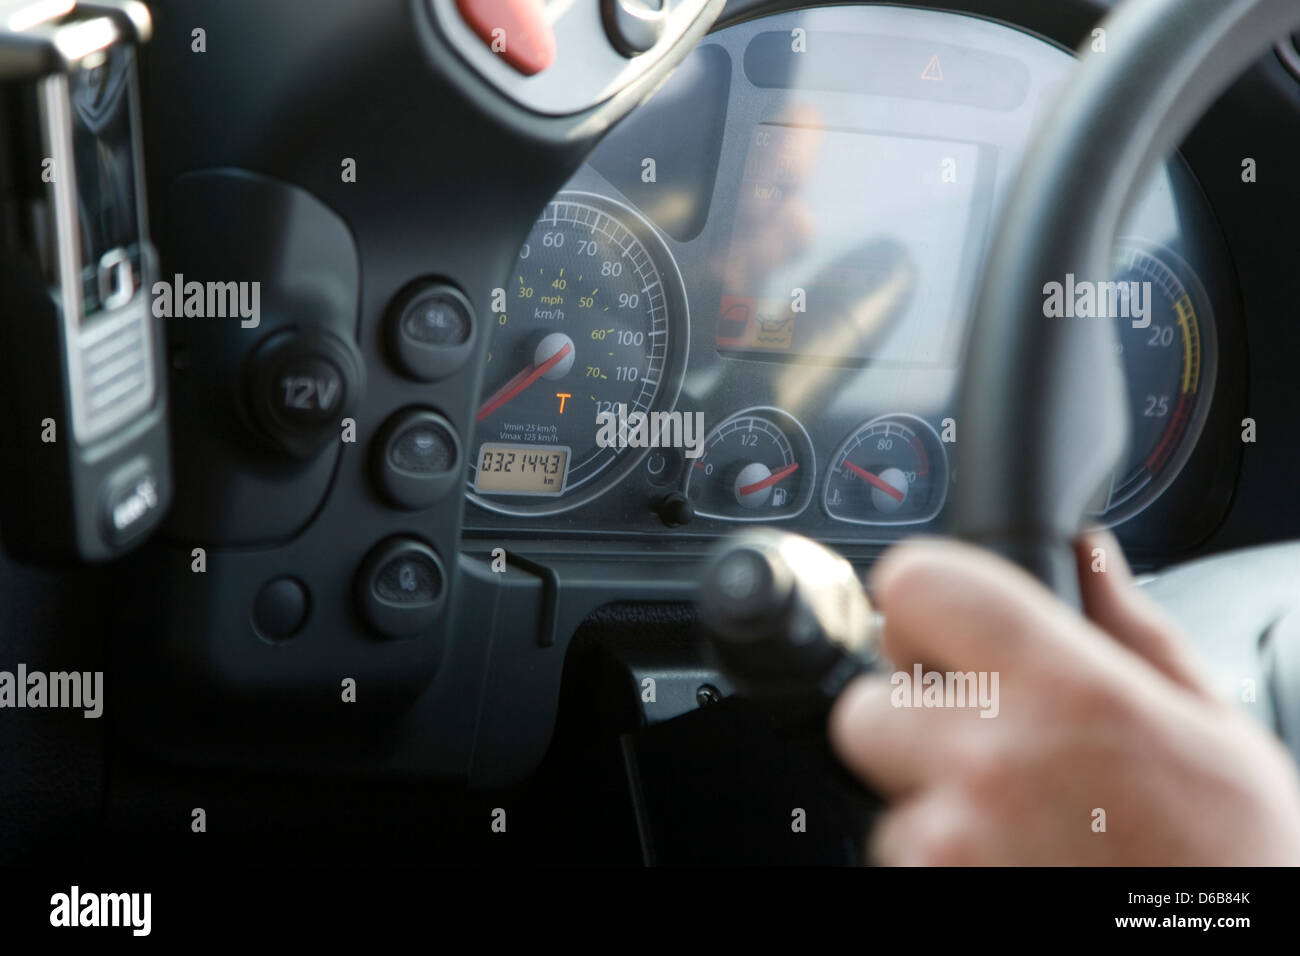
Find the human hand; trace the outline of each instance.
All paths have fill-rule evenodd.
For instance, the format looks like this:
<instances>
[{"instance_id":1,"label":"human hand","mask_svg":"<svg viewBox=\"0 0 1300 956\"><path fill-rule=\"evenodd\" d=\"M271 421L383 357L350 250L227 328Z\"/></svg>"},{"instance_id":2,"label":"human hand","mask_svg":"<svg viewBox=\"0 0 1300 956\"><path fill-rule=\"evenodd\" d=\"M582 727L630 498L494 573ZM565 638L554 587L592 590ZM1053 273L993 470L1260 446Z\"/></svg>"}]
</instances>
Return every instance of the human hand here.
<instances>
[{"instance_id":1,"label":"human hand","mask_svg":"<svg viewBox=\"0 0 1300 956\"><path fill-rule=\"evenodd\" d=\"M892 705L889 675L869 675L849 686L829 720L832 740L843 761L891 804L874 831L870 856L889 865L1300 865L1300 781L1288 751L1240 709L1213 697L1175 626L1134 584L1117 542L1108 533L1081 537L1077 550L1086 621L1012 564L972 546L931 540L906 543L889 551L871 574L872 594L886 621L882 650L898 671L910 675L916 662L926 670L998 674L997 717L984 719L977 708L921 708ZM1103 548L1108 570L1093 572L1093 548Z\"/></svg>"}]
</instances>

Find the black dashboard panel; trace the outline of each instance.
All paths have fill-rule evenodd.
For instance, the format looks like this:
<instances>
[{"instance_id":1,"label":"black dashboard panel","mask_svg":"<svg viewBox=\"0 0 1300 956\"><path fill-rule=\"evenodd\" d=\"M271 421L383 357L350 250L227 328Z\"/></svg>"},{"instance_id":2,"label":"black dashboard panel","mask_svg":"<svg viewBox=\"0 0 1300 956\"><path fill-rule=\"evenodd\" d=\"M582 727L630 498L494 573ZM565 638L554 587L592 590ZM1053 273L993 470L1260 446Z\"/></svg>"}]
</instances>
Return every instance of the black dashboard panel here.
<instances>
[{"instance_id":1,"label":"black dashboard panel","mask_svg":"<svg viewBox=\"0 0 1300 956\"><path fill-rule=\"evenodd\" d=\"M917 531L942 531L946 493L961 478L947 462L963 431L953 393L966 323L987 242L1037 119L1071 68L1071 54L1026 32L972 16L879 6L791 11L738 24L713 34L654 97L608 137L542 214L506 291L508 303L497 319L471 458L543 449L556 428L594 440L599 415L626 404L608 469L575 492L553 490L544 507L510 493L474 495L464 518L468 538L656 538L688 551L749 521L779 523L854 553ZM1220 237L1198 185L1180 158L1174 157L1131 213L1117 245L1110 313L1119 324L1130 393L1132 449L1095 508L1140 562L1158 564L1206 539L1227 510L1241 445L1198 438L1225 433L1244 403L1239 309ZM573 214L574 204L602 209L649 251L669 308L666 317L626 298L610 312L599 272L627 254L583 242L609 227ZM506 404L491 404L548 358L537 342L560 333L572 346L570 374L537 377ZM1045 288L1045 321L1074 321L1083 285L1068 277L1054 300ZM693 448L654 448L664 423L683 429L665 440ZM610 384L609 375L657 383L654 391ZM531 249L542 242L569 242L567 249Z\"/></svg>"},{"instance_id":2,"label":"black dashboard panel","mask_svg":"<svg viewBox=\"0 0 1300 956\"><path fill-rule=\"evenodd\" d=\"M412 1L363 18L352 6L284 2L240 50L238 70L211 54L195 69L183 59L191 24L177 4L161 3L146 92L152 114L181 117L179 130L151 127L150 193L165 275L222 262L257 278L261 254L285 209L295 210L294 244L317 270L319 241L348 238L327 260L357 263L360 284L331 305L267 286L266 331L222 333L219 352L198 333L175 336L170 385L189 429L217 436L216 418L247 439L225 458L246 480L226 481L188 438L177 442L187 483L165 536L120 568L122 660L141 700L167 689L169 721L142 710L139 739L168 759L221 763L255 751L267 766L426 774L500 785L526 776L547 752L573 636L596 609L613 605L640 619L695 596L699 554L752 516L829 541L861 568L900 535L944 529L943 451L947 417L964 437L952 395L966 309L992 225L1039 110L1072 62L1065 49L1014 28L974 17L895 7L844 6L741 21L709 35L669 81L589 152L611 111L562 122L480 112L444 74L455 61L431 56ZM1246 338L1232 269L1197 181L1175 159L1129 224L1128 235L1169 263L1196 314L1197 341L1218 355L1197 370L1199 402L1214 394L1196 446L1171 486L1117 528L1139 566L1157 568L1204 544L1227 504L1240 466ZM257 357L260 340L294 317L327 331L361 358L355 441L317 468L255 450L237 410L238 377L207 387L218 363ZM700 415L716 451L700 460L698 516L684 524L686 478L653 450L593 460L582 502L544 482L599 447L594 414L561 432L558 404L616 400ZM805 90L747 53L756 37L801 29L809 58L826 35L902 38L940 44L894 86L840 89L822 74ZM450 432L459 462L446 473L473 488L485 450L511 422L483 415L483 403L561 355L501 409L553 407L545 418L513 422L534 439L494 480L544 494L477 497L510 509L480 507L454 487L435 501L402 492L378 466L419 455L422 440ZM816 142L827 164L790 191L816 214L775 237L805 236L817 259L736 278L734 264L761 252L764 185L790 174L781 164ZM394 320L424 301L462 304L475 331L456 348L463 362L438 379L393 345ZM936 314L909 313L899 327L927 330L917 341L820 342L841 309L907 276L907 262L917 273L898 310L934 299ZM865 162L885 177L929 173L938 197L957 192L961 226L927 252L927 231L885 215L852 219L853 201L904 204L922 194L857 176ZM594 308L619 320L571 326L573 346L626 339L571 364L585 380L589 364L619 388L580 392L560 372L564 342L538 351L556 318ZM931 85L957 82L964 50L1020 63L981 109L968 91L934 95ZM723 298L793 300L802 287L807 324L757 333L723 308ZM446 592L413 613L414 636L377 618L372 597L406 569L419 597L440 582ZM991 10L1074 43L1098 12L1065 0L1058 15L1008 0ZM267 627L257 609L295 592L306 615L290 633ZM562 255L581 243L597 271L610 262L611 284L583 286ZM348 52L309 72L274 55L292 45ZM933 466L856 457L875 441L906 455L915 440ZM686 625L658 629L654 653L695 653ZM213 183L265 200L222 220ZM258 6L245 0L207 10L213 36ZM1242 473L1275 477L1276 445L1260 442ZM273 465L285 497L240 493ZM343 677L363 688L365 708L337 712ZM644 260L640 287L612 274L625 255ZM854 464L904 495L847 484ZM356 183L339 181L339 156L355 155L364 174ZM888 165L885 142L910 152L915 170ZM290 121L265 125L248 120L254 102ZM1191 356L1182 330L1153 347ZM1263 321L1251 334L1283 336L1286 324ZM1284 532L1258 519L1238 536ZM212 529L239 526L249 534L219 539ZM533 308L521 313L519 289L533 289ZM194 573L195 548L206 548L206 572ZM819 112L814 122L790 114L802 104ZM316 747L309 727L336 734ZM238 261L200 254L215 244ZM518 266L527 242L533 271ZM1256 261L1277 251L1255 244Z\"/></svg>"},{"instance_id":3,"label":"black dashboard panel","mask_svg":"<svg viewBox=\"0 0 1300 956\"><path fill-rule=\"evenodd\" d=\"M151 0L156 36L140 58L151 224L166 275L263 280L264 324L253 330L169 321L167 362L179 491L166 528L134 556L95 574L35 570L5 559L4 613L16 660L106 672L114 691L110 722L14 715L0 741L27 806L15 817L12 787L0 794L20 851L92 845L61 811L138 818L130 855L169 842L157 820L179 820L178 854L190 859L189 807L214 784L156 786L152 769L216 768L259 822L270 803L304 808L289 790L256 785L254 774L296 775L331 823L359 778L435 778L492 787L521 781L542 763L569 702L594 711L599 702L565 672L597 648L619 656L618 701L649 722L697 708L701 683L726 695L730 687L701 659L691 611L702 553L744 516L830 541L861 570L899 536L943 530L957 475L940 462L966 436L952 398L966 309L985 245L1039 111L1111 0L938 0L919 7L848 4L790 11L804 0L729 0L720 25L644 104L672 60L598 107L560 119L503 99L447 45L423 0ZM1111 519L1136 566L1158 572L1188 557L1300 536L1300 509L1292 508L1300 419L1294 201L1285 184L1300 165L1300 82L1267 54L1200 121L1126 226L1127 271L1161 286L1162 316L1137 334L1149 381L1178 388L1137 393L1139 451L1116 481ZM473 493L486 442L501 444L501 424L474 413L515 374L536 372L538 342L507 342L508 374L487 361L494 327L516 322L519 245L565 221L565 242L597 226L596 267L634 236L664 301L568 337L578 346L627 331L625 377L661 369L648 409L701 414L710 455L674 462L654 449L614 456L583 485L587 499ZM358 365L356 436L305 462L261 441L243 414L246 360L291 326L331 336ZM424 299L461 303L472 330L447 370L431 373L393 347L395 316ZM898 327L924 330L918 341L821 342L856 300L893 290ZM925 193L891 181L927 171L961 200L935 213L936 248L894 216L852 216L863 201L907 206ZM417 456L428 435L450 436L442 497L401 487L382 463ZM411 837L418 814L442 837L448 815L419 792L416 812L375 815L413 857L428 844ZM542 482L581 448L539 436L512 480ZM401 626L388 626L372 600L405 575L424 604ZM643 673L659 676L659 707L645 709L619 680ZM796 324L754 328L755 302L789 302ZM762 235L776 235L776 263L737 279L735 261L763 255ZM622 284L583 294L617 312L620 295L651 294ZM612 217L556 216L555 192ZM551 298L566 292L558 257L542 267ZM585 394L543 374L552 402ZM647 346L657 309L672 344ZM801 235L814 250L805 270L789 253ZM255 842L271 844L283 817L266 818ZM820 159L796 179L790 161L815 151ZM1259 184L1241 178L1243 155L1259 163ZM594 416L573 433L597 446ZM1258 443L1242 444L1244 418L1258 424ZM192 49L196 25L208 31L208 52ZM888 144L916 167L888 166ZM340 177L340 160L355 161L361 178ZM684 778L674 750L665 775ZM784 224L764 230L765 209Z\"/></svg>"}]
</instances>

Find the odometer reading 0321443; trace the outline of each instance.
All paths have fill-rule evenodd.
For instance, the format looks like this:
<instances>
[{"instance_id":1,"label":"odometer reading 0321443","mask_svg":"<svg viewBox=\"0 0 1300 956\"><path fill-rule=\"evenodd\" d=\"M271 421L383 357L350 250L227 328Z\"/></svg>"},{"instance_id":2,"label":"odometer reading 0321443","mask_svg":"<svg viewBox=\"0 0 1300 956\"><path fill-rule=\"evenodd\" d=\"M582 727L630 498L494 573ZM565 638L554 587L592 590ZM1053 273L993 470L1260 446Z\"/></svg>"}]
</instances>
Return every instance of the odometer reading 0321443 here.
<instances>
[{"instance_id":1,"label":"odometer reading 0321443","mask_svg":"<svg viewBox=\"0 0 1300 956\"><path fill-rule=\"evenodd\" d=\"M470 498L487 509L514 514L546 514L575 506L605 490L635 464L636 450L599 446L597 416L603 412L649 412L673 402L684 343L685 303L675 262L651 226L630 210L598 196L565 192L550 203L529 233L506 289L506 312L493 315L485 382L477 416L478 453L472 456ZM565 467L558 487L477 474L491 453L565 450ZM518 499L541 494L551 499L543 502Z\"/></svg>"},{"instance_id":2,"label":"odometer reading 0321443","mask_svg":"<svg viewBox=\"0 0 1300 956\"><path fill-rule=\"evenodd\" d=\"M564 486L570 450L566 447L484 443L480 448L476 470L476 491L480 493L496 493L553 496L561 494Z\"/></svg>"}]
</instances>

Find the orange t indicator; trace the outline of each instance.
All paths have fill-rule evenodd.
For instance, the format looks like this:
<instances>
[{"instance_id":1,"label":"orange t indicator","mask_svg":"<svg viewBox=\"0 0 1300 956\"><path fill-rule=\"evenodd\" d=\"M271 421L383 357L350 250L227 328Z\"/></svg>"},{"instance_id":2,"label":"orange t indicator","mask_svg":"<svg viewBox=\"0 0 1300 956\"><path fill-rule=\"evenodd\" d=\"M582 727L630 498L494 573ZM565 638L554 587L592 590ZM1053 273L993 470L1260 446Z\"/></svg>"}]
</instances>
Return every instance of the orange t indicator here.
<instances>
[{"instance_id":1,"label":"orange t indicator","mask_svg":"<svg viewBox=\"0 0 1300 956\"><path fill-rule=\"evenodd\" d=\"M565 403L568 398L572 397L570 393L556 393L556 397L560 399L559 413L564 414Z\"/></svg>"}]
</instances>

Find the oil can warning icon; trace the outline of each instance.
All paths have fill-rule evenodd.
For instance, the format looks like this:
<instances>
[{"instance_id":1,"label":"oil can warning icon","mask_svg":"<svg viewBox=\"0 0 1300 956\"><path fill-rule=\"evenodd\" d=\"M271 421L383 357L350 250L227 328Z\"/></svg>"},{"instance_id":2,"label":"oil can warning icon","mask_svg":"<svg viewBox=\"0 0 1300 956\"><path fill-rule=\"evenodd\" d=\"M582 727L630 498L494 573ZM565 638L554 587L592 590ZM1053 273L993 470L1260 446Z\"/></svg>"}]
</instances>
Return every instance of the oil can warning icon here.
<instances>
[{"instance_id":1,"label":"oil can warning icon","mask_svg":"<svg viewBox=\"0 0 1300 956\"><path fill-rule=\"evenodd\" d=\"M795 328L795 316L787 314L790 307L788 301L780 298L758 298L723 295L716 335L717 346L725 348L732 348L786 351L792 347Z\"/></svg>"}]
</instances>

